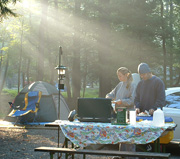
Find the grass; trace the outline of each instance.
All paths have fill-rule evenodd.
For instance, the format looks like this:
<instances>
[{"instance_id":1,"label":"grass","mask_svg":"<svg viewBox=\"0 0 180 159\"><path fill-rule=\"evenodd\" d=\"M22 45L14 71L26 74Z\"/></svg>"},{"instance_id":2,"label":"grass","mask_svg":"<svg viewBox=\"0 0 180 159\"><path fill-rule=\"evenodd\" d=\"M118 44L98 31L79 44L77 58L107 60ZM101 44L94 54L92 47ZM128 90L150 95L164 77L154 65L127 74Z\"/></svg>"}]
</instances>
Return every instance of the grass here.
<instances>
[{"instance_id":1,"label":"grass","mask_svg":"<svg viewBox=\"0 0 180 159\"><path fill-rule=\"evenodd\" d=\"M97 98L98 96L99 89L97 88L86 88L84 97L87 98ZM17 90L9 89L3 89L3 93L6 94L8 94L15 98L16 97L18 93ZM64 97L66 98L67 96L67 92L61 92ZM81 89L80 96L83 97L83 92Z\"/></svg>"},{"instance_id":2,"label":"grass","mask_svg":"<svg viewBox=\"0 0 180 159\"><path fill-rule=\"evenodd\" d=\"M86 88L84 98L97 98L99 93L99 89L97 88ZM67 95L67 92L61 92L61 93L66 99ZM83 97L83 92L81 89L80 96Z\"/></svg>"},{"instance_id":3,"label":"grass","mask_svg":"<svg viewBox=\"0 0 180 159\"><path fill-rule=\"evenodd\" d=\"M85 96L84 97L89 98L93 98L98 97L99 93L99 89L97 88L86 88L85 92ZM80 94L81 94L81 97L83 97L83 92L82 90Z\"/></svg>"},{"instance_id":4,"label":"grass","mask_svg":"<svg viewBox=\"0 0 180 159\"><path fill-rule=\"evenodd\" d=\"M84 97L87 98L97 98L99 93L99 89L97 88L86 88L85 92L85 96ZM9 89L3 89L2 93L5 94L11 95L14 99L18 94L17 90ZM5 117L6 113L5 115L4 113L0 111L0 119ZM67 92L61 92L64 97L67 98ZM80 92L81 97L83 97L83 95L83 91Z\"/></svg>"},{"instance_id":5,"label":"grass","mask_svg":"<svg viewBox=\"0 0 180 159\"><path fill-rule=\"evenodd\" d=\"M17 90L9 89L3 89L3 91L1 91L5 94L8 94L15 98L17 96L18 92Z\"/></svg>"}]
</instances>

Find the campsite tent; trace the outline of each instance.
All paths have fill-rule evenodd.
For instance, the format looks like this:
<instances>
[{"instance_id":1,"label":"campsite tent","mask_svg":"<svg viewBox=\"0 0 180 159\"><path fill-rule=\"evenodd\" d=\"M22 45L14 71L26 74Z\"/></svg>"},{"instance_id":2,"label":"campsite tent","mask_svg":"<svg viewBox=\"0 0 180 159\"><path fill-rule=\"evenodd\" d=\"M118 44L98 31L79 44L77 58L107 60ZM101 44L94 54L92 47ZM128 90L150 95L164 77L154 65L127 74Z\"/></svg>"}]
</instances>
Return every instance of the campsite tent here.
<instances>
[{"instance_id":1,"label":"campsite tent","mask_svg":"<svg viewBox=\"0 0 180 159\"><path fill-rule=\"evenodd\" d=\"M20 105L21 106L24 100L25 94L30 91L41 91L42 93L41 99L39 105L39 109L37 113L36 121L39 122L51 122L57 120L58 116L58 99L59 101L58 95L58 91L55 86L52 85L45 82L39 81L37 81L23 88L19 94L16 97L14 101L14 105L16 106ZM60 101L60 119L63 120L67 120L70 111L68 106L63 96L61 94ZM4 119L7 121L15 121L16 119L12 117L8 117L8 116ZM23 117L23 118L27 118L28 122L32 115L31 113ZM9 111L10 112L12 109Z\"/></svg>"}]
</instances>

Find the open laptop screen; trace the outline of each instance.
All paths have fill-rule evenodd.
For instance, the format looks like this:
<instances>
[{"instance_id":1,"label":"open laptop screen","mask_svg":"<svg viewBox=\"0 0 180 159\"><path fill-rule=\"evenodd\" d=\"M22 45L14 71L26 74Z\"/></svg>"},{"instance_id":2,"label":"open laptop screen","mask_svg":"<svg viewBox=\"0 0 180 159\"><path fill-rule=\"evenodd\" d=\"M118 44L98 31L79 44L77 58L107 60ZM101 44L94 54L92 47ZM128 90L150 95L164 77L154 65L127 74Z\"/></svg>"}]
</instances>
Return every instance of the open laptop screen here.
<instances>
[{"instance_id":1,"label":"open laptop screen","mask_svg":"<svg viewBox=\"0 0 180 159\"><path fill-rule=\"evenodd\" d=\"M78 103L77 110L78 118L80 121L91 122L110 122L111 114L111 99L103 98L78 98Z\"/></svg>"}]
</instances>

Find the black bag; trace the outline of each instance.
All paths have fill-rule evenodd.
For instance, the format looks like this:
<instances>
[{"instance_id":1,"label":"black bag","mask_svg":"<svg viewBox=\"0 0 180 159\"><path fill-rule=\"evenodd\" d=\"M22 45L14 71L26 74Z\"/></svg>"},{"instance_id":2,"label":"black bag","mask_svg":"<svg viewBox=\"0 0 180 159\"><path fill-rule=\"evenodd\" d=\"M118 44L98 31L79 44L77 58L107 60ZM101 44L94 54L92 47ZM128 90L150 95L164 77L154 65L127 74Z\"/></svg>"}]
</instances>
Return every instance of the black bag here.
<instances>
[{"instance_id":1,"label":"black bag","mask_svg":"<svg viewBox=\"0 0 180 159\"><path fill-rule=\"evenodd\" d=\"M76 110L71 110L73 111L70 111L68 118L69 121L74 121L74 120L76 116Z\"/></svg>"}]
</instances>

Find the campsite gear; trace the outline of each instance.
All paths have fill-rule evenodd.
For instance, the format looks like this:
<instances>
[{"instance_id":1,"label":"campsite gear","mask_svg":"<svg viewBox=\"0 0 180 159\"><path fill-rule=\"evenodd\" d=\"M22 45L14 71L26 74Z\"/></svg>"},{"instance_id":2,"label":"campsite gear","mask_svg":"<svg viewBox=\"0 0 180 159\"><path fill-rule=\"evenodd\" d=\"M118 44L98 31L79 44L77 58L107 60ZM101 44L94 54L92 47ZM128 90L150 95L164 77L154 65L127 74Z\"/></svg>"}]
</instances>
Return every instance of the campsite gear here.
<instances>
[{"instance_id":1,"label":"campsite gear","mask_svg":"<svg viewBox=\"0 0 180 159\"><path fill-rule=\"evenodd\" d=\"M25 94L24 103L25 103L24 108L19 110L15 109L14 108L8 116L14 117L21 116L25 115L30 112L35 113L37 112L39 108L38 105L40 101L42 92L36 91L31 91L33 92L29 92Z\"/></svg>"},{"instance_id":2,"label":"campsite gear","mask_svg":"<svg viewBox=\"0 0 180 159\"><path fill-rule=\"evenodd\" d=\"M17 109L21 108L19 107L21 106L17 106L13 105L13 103L12 102L8 102L10 106L10 108Z\"/></svg>"},{"instance_id":3,"label":"campsite gear","mask_svg":"<svg viewBox=\"0 0 180 159\"><path fill-rule=\"evenodd\" d=\"M127 112L125 107L117 107L116 110L116 115L117 113L115 120L114 118L111 122L112 125L127 125L127 121L126 123L127 119Z\"/></svg>"},{"instance_id":4,"label":"campsite gear","mask_svg":"<svg viewBox=\"0 0 180 159\"><path fill-rule=\"evenodd\" d=\"M22 109L14 109L10 112L8 116L13 117L18 117L26 115L29 113L37 113L37 112L39 108L39 104L41 97L42 92L38 91L33 91L29 92L25 94L24 103L24 108ZM36 116L35 114L33 121L34 121Z\"/></svg>"},{"instance_id":5,"label":"campsite gear","mask_svg":"<svg viewBox=\"0 0 180 159\"><path fill-rule=\"evenodd\" d=\"M164 144L168 144L174 137L174 130L170 130L172 131L168 131L167 134L161 137L160 138L160 143ZM151 116L137 116L136 119L137 122L140 122L146 120L153 121L153 117ZM170 117L165 117L165 123L174 123L173 119Z\"/></svg>"},{"instance_id":6,"label":"campsite gear","mask_svg":"<svg viewBox=\"0 0 180 159\"><path fill-rule=\"evenodd\" d=\"M41 91L42 93L41 99L39 105L40 108L37 114L36 121L39 122L52 122L56 120L57 120L58 108L58 91L56 87L46 82L40 81L38 81L24 87L16 97L13 104L15 105L19 105L21 106L24 99L26 93L32 91ZM70 111L68 106L63 96L61 94L60 103L60 119L63 120L67 120ZM13 122L14 120L15 122L15 118L11 118L13 117L6 116L4 120ZM29 119L31 116L31 114L30 113L25 116L22 117L25 118ZM10 109L10 113L12 110L13 109ZM29 120L28 120L29 122L31 121Z\"/></svg>"},{"instance_id":7,"label":"campsite gear","mask_svg":"<svg viewBox=\"0 0 180 159\"><path fill-rule=\"evenodd\" d=\"M69 121L74 121L75 117L77 116L76 111L77 110L74 110L70 112L68 118Z\"/></svg>"},{"instance_id":8,"label":"campsite gear","mask_svg":"<svg viewBox=\"0 0 180 159\"><path fill-rule=\"evenodd\" d=\"M111 122L111 113L112 109L111 104L111 99L105 98L78 98L77 111L77 119L82 122Z\"/></svg>"},{"instance_id":9,"label":"campsite gear","mask_svg":"<svg viewBox=\"0 0 180 159\"><path fill-rule=\"evenodd\" d=\"M164 126L165 121L164 118L164 112L160 109L162 108L158 108L156 109L158 110L154 111L153 116L153 124L154 126L158 126L159 127Z\"/></svg>"}]
</instances>

